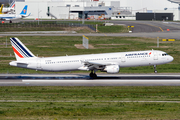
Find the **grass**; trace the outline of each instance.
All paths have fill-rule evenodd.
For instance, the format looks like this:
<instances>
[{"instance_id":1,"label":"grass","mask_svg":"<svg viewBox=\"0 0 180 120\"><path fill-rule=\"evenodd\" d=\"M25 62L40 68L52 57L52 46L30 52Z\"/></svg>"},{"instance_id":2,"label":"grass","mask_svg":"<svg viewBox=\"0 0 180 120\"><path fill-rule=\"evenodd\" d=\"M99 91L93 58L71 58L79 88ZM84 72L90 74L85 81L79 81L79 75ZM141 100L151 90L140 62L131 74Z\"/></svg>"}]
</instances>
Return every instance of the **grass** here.
<instances>
[{"instance_id":1,"label":"grass","mask_svg":"<svg viewBox=\"0 0 180 120\"><path fill-rule=\"evenodd\" d=\"M14 100L19 101L17 100L32 101L38 102L41 101L49 102L54 101L54 102L59 101L64 102L68 101L83 102L96 102L101 101L99 102L116 101L140 101L138 100L145 101L179 101L180 99L180 87L174 87L170 86L164 87L157 87L159 86L153 87L59 87L55 86L53 87L49 86L45 87L39 87L41 86L35 87L31 86L25 87L17 87L13 86L15 87L0 87L0 100L5 100L3 101L10 100Z\"/></svg>"},{"instance_id":2,"label":"grass","mask_svg":"<svg viewBox=\"0 0 180 120\"><path fill-rule=\"evenodd\" d=\"M38 22L28 22L16 23L8 24L10 23L0 24L0 27L2 27L2 29L0 29L0 32L6 32L23 31L76 31L78 33L87 33L96 32L88 28L80 26L82 23L82 21L48 21L40 21L38 26ZM104 26L102 21L97 22L95 21L85 21L84 25L90 25L95 28L96 24L98 25L98 31L101 33L121 33L128 32L128 31L127 27L123 26ZM78 26L73 26L76 25Z\"/></svg>"},{"instance_id":3,"label":"grass","mask_svg":"<svg viewBox=\"0 0 180 120\"><path fill-rule=\"evenodd\" d=\"M127 33L128 32L128 28L125 26L98 26L98 29L99 33Z\"/></svg>"},{"instance_id":4,"label":"grass","mask_svg":"<svg viewBox=\"0 0 180 120\"><path fill-rule=\"evenodd\" d=\"M15 28L4 28L0 30L0 32L12 32L25 31L48 31L46 30L51 31L65 31L65 29L61 27L50 27L52 28L46 27L25 27L19 28L13 27Z\"/></svg>"},{"instance_id":5,"label":"grass","mask_svg":"<svg viewBox=\"0 0 180 120\"><path fill-rule=\"evenodd\" d=\"M31 36L27 37L18 37L34 54L40 56L40 57L61 56L71 55L88 54L104 53L117 52L132 51L147 50L151 49L160 50L167 52L169 54L174 57L174 61L168 64L156 66L159 73L179 73L180 71L180 63L179 58L180 60L179 53L180 55L179 47L180 41L176 40L175 42L160 42L160 48L156 48L156 39L148 38L126 37L89 37L90 43L91 44L96 48L94 49L78 49L73 45L78 44L82 44L82 37L75 37L71 36L67 37L55 37L57 36L51 37L34 36ZM7 47L7 49L5 44L6 40L6 37L0 37L0 69L0 73L38 73L36 74L43 73L48 73L50 72L45 72L25 69L9 66L8 62L15 60L14 54L11 46L9 42ZM138 67L120 68L120 72L123 73L153 73L153 66L146 66L144 67ZM83 72L88 73L85 71L75 71L75 73L78 72ZM10 37L9 35L8 40L8 42Z\"/></svg>"},{"instance_id":6,"label":"grass","mask_svg":"<svg viewBox=\"0 0 180 120\"><path fill-rule=\"evenodd\" d=\"M59 119L103 119L107 120L112 119L127 119L131 120L148 119L179 119L180 115L180 103L156 102L145 102L148 101L180 101L180 87L174 87L170 86L164 87L110 87L60 87L56 86L50 87L39 87L41 86L33 87L29 86L27 87L0 87L0 100L2 100L0 106L0 119L13 119L17 120L22 119ZM127 101L146 101L144 102L125 102Z\"/></svg>"},{"instance_id":7,"label":"grass","mask_svg":"<svg viewBox=\"0 0 180 120\"><path fill-rule=\"evenodd\" d=\"M89 102L85 103L78 102L69 104L70 103L59 103L45 102L43 103L4 103L0 106L4 106L8 108L8 109L1 111L0 112L0 118L3 119L11 119L15 120L26 119L33 119L37 120L44 119L51 119L55 120L66 119L72 119L77 120L77 119L81 120L82 119L86 120L93 119L99 120L121 119L125 120L126 119L130 120L149 119L177 119L180 117L178 104L174 103L142 103L90 103Z\"/></svg>"}]
</instances>

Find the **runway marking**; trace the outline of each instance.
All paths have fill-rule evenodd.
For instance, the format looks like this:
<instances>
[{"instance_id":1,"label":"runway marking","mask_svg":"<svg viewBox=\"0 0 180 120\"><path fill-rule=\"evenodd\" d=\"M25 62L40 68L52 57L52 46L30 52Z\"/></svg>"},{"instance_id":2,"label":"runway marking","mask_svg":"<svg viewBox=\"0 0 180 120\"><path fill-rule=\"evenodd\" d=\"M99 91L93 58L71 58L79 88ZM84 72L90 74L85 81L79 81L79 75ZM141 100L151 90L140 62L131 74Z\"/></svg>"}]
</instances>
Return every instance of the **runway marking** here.
<instances>
[{"instance_id":1,"label":"runway marking","mask_svg":"<svg viewBox=\"0 0 180 120\"><path fill-rule=\"evenodd\" d=\"M103 35L108 36L106 34Z\"/></svg>"},{"instance_id":2,"label":"runway marking","mask_svg":"<svg viewBox=\"0 0 180 120\"><path fill-rule=\"evenodd\" d=\"M80 102L84 103L82 102L86 103L84 102L89 102L104 103L124 103L122 102L127 103L133 103L131 102L139 103L137 102L142 103L180 103L180 101L92 101L94 100L90 101L83 101L79 100L78 102L78 100L72 101L44 101L30 100L0 100L0 102L20 102L33 103L34 102L35 103L40 102L44 103L42 102L50 102L57 103L55 102L66 103L73 103L74 102L75 103Z\"/></svg>"},{"instance_id":3,"label":"runway marking","mask_svg":"<svg viewBox=\"0 0 180 120\"><path fill-rule=\"evenodd\" d=\"M163 29L160 27L154 25L143 23L139 23L137 24L142 24L152 26L153 27L160 28L163 33ZM132 22L135 23L137 22Z\"/></svg>"},{"instance_id":4,"label":"runway marking","mask_svg":"<svg viewBox=\"0 0 180 120\"><path fill-rule=\"evenodd\" d=\"M145 76L149 77L148 76L152 77L161 76L167 77L170 76L176 77L180 77L180 75L172 74L173 75L169 74L170 75L166 74L168 75L160 74L150 74L146 75L145 73L145 75L141 74L143 75L133 74L116 74L112 76L114 77L118 77L125 76L129 77L130 76L135 76L133 77L137 76L141 77L142 75L143 77ZM56 74L51 75L41 74L43 75L39 74L41 75L21 75L21 77L26 76L41 77L43 76L48 77L72 77L85 76L89 76L86 74L81 74L79 75L75 74L71 74L63 75L65 74L60 75ZM103 77L107 77L108 75L108 77L112 75L106 74L100 74L97 76ZM0 75L0 76L4 76L5 75Z\"/></svg>"},{"instance_id":5,"label":"runway marking","mask_svg":"<svg viewBox=\"0 0 180 120\"><path fill-rule=\"evenodd\" d=\"M160 27L159 27L161 30L163 33L163 29Z\"/></svg>"},{"instance_id":6,"label":"runway marking","mask_svg":"<svg viewBox=\"0 0 180 120\"><path fill-rule=\"evenodd\" d=\"M130 74L126 74L122 75L121 74L117 75L112 76L114 77L119 76L117 77L125 76L129 77L130 76L137 76L135 77L140 76L138 77L144 76L142 77L146 76L149 77L147 76L152 77L162 76L166 77L171 76L176 77L180 77L180 75L174 75L176 74L172 75L168 75L158 74L154 74L150 75L152 74L146 75L140 75L136 74L132 75ZM99 76L103 76L102 77L106 76L110 76L112 75L104 74L105 75L100 74Z\"/></svg>"},{"instance_id":7,"label":"runway marking","mask_svg":"<svg viewBox=\"0 0 180 120\"><path fill-rule=\"evenodd\" d=\"M121 82L136 82L140 84L142 83L143 84L142 82L150 82L157 83L161 82L159 83L175 82L177 83L178 81L180 84L180 80L162 80L164 79L160 80L148 80L144 79L140 80L90 80L92 79L88 80L65 80L67 79L61 80L47 80L43 79L41 80L37 79L39 80L22 80L22 82L62 82L69 83L67 82L74 83L82 82L86 82L91 83L89 82L95 83L99 82L100 83L107 83L111 82L109 83L116 82L114 83Z\"/></svg>"}]
</instances>

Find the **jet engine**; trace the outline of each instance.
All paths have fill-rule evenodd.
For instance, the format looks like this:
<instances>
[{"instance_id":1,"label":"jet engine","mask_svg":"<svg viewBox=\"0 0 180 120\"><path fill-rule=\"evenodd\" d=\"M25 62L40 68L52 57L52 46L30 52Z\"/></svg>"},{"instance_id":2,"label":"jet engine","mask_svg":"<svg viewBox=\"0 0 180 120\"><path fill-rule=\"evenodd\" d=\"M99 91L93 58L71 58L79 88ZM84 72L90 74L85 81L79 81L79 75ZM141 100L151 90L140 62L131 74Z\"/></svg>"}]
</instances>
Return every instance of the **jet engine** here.
<instances>
[{"instance_id":1,"label":"jet engine","mask_svg":"<svg viewBox=\"0 0 180 120\"><path fill-rule=\"evenodd\" d=\"M104 70L106 72L112 74L118 73L120 69L121 68L117 65L108 65L110 66L106 66Z\"/></svg>"}]
</instances>

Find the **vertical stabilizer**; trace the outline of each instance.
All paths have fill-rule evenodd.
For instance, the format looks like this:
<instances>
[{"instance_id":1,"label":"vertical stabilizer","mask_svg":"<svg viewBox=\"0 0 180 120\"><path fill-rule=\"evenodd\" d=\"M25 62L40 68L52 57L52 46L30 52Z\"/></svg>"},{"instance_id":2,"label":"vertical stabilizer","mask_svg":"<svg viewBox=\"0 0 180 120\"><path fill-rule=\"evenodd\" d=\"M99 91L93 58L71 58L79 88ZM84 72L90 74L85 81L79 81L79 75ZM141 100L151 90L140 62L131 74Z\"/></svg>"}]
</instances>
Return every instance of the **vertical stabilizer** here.
<instances>
[{"instance_id":1,"label":"vertical stabilizer","mask_svg":"<svg viewBox=\"0 0 180 120\"><path fill-rule=\"evenodd\" d=\"M28 5L25 5L25 6L21 12L20 15L26 15L27 11L27 9Z\"/></svg>"},{"instance_id":2,"label":"vertical stabilizer","mask_svg":"<svg viewBox=\"0 0 180 120\"><path fill-rule=\"evenodd\" d=\"M14 9L15 5L15 1L13 1L10 6L9 8Z\"/></svg>"},{"instance_id":3,"label":"vertical stabilizer","mask_svg":"<svg viewBox=\"0 0 180 120\"><path fill-rule=\"evenodd\" d=\"M31 58L36 57L22 42L17 38L10 38L11 43L12 45L12 49L13 47L14 53L15 55L17 60L19 60L25 58Z\"/></svg>"},{"instance_id":4,"label":"vertical stabilizer","mask_svg":"<svg viewBox=\"0 0 180 120\"><path fill-rule=\"evenodd\" d=\"M4 14L2 12L3 8L3 4L2 3L0 10L0 14Z\"/></svg>"}]
</instances>

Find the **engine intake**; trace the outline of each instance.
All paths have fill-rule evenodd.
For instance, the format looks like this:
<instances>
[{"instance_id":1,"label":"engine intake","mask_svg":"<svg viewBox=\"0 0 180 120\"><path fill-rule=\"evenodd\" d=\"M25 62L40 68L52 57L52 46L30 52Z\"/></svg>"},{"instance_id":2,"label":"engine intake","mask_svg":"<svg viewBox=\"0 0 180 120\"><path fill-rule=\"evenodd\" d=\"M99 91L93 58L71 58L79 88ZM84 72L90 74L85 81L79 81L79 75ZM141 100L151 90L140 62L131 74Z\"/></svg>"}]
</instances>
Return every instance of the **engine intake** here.
<instances>
[{"instance_id":1,"label":"engine intake","mask_svg":"<svg viewBox=\"0 0 180 120\"><path fill-rule=\"evenodd\" d=\"M119 73L120 67L117 65L108 65L110 66L106 66L104 70L105 71L108 73L112 74Z\"/></svg>"}]
</instances>

